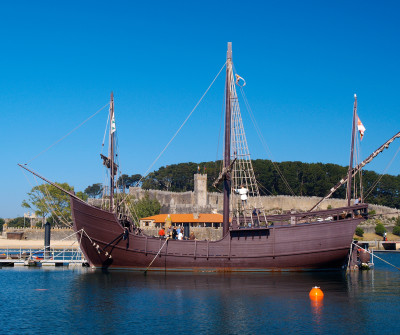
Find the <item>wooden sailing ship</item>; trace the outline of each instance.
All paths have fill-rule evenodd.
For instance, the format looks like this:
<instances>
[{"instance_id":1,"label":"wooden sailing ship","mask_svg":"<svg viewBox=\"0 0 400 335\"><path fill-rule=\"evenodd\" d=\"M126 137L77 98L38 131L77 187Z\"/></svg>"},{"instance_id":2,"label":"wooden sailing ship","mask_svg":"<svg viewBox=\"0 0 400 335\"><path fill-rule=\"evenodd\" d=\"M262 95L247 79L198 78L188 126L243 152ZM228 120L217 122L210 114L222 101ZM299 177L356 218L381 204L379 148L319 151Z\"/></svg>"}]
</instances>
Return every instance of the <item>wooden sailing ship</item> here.
<instances>
[{"instance_id":1,"label":"wooden sailing ship","mask_svg":"<svg viewBox=\"0 0 400 335\"><path fill-rule=\"evenodd\" d=\"M227 62L226 61L225 136L223 169L218 180L223 183L224 202L223 207L223 237L218 241L198 240L176 240L149 236L133 226L128 218L118 213L113 201L114 179L116 168L113 157L113 131L110 131L111 141L110 157L103 157L104 163L110 170L110 208L106 210L92 206L70 193L73 228L77 234L81 249L91 266L95 268L147 270L191 271L265 271L279 269L311 269L340 268L344 264L350 248L356 226L366 218L368 204L351 205L349 194L347 207L324 210L276 215L267 215L261 210L253 213L246 206L246 201L241 202L238 189L243 182L249 195L259 195L244 134L241 130L242 124L237 100L233 70L231 43L228 43ZM348 187L351 187L352 169L352 157L349 168ZM110 120L114 119L113 98L111 95L110 112ZM240 172L244 166L250 166L249 172ZM353 120L353 144L354 140L355 124ZM355 119L356 105L355 101L353 117Z\"/></svg>"}]
</instances>

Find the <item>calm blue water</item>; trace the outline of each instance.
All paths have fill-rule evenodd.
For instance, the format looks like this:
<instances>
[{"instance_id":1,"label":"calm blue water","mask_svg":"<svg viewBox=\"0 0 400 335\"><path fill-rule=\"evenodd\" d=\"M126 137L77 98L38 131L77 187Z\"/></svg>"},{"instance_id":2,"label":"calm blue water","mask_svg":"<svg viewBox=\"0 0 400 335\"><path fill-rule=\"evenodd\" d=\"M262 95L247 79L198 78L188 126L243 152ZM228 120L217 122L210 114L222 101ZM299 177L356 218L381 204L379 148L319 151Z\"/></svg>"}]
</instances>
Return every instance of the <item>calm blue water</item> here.
<instances>
[{"instance_id":1,"label":"calm blue water","mask_svg":"<svg viewBox=\"0 0 400 335\"><path fill-rule=\"evenodd\" d=\"M0 303L1 309L0 334L168 334L191 333L218 334L374 334L400 334L398 315L400 308L400 271L375 259L376 268L372 271L358 272L347 275L341 272L273 273L261 274L213 274L149 273L145 276L139 273L127 272L102 273L83 268L1 268L0 273ZM314 304L307 295L314 285L319 285L325 294L322 304ZM400 267L400 254L380 253L381 257Z\"/></svg>"}]
</instances>

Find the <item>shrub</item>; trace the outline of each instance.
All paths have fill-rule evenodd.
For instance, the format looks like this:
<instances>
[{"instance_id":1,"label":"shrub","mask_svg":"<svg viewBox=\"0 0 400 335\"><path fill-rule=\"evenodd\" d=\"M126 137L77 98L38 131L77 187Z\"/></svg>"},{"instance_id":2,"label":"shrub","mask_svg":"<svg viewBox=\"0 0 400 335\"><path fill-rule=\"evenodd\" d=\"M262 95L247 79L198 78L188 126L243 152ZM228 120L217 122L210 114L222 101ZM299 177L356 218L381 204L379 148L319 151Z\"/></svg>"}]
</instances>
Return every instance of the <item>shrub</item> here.
<instances>
[{"instance_id":1,"label":"shrub","mask_svg":"<svg viewBox=\"0 0 400 335\"><path fill-rule=\"evenodd\" d=\"M332 207L333 206L329 205L327 207L328 211L330 209L332 209Z\"/></svg>"},{"instance_id":2,"label":"shrub","mask_svg":"<svg viewBox=\"0 0 400 335\"><path fill-rule=\"evenodd\" d=\"M396 225L393 229L393 234L400 236L400 226L398 225Z\"/></svg>"},{"instance_id":3,"label":"shrub","mask_svg":"<svg viewBox=\"0 0 400 335\"><path fill-rule=\"evenodd\" d=\"M400 215L396 220L396 226L400 226Z\"/></svg>"},{"instance_id":4,"label":"shrub","mask_svg":"<svg viewBox=\"0 0 400 335\"><path fill-rule=\"evenodd\" d=\"M361 227L357 227L355 231L355 234L360 237L363 237L364 231Z\"/></svg>"},{"instance_id":5,"label":"shrub","mask_svg":"<svg viewBox=\"0 0 400 335\"><path fill-rule=\"evenodd\" d=\"M376 211L375 210L371 210L371 212L370 210L368 214L371 215L375 215L376 213Z\"/></svg>"},{"instance_id":6,"label":"shrub","mask_svg":"<svg viewBox=\"0 0 400 335\"><path fill-rule=\"evenodd\" d=\"M375 233L378 235L383 236L386 231L386 229L382 223L378 223L377 225L376 223L375 229Z\"/></svg>"}]
</instances>

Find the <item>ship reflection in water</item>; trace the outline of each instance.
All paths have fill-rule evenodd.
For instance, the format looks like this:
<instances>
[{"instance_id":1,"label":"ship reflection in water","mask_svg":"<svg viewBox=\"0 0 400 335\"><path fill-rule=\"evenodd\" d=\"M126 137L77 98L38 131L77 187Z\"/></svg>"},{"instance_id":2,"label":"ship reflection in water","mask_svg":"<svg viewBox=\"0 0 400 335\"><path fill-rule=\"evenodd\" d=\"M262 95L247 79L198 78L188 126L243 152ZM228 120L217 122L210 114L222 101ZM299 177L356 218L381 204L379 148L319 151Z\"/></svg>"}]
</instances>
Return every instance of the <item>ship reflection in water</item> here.
<instances>
[{"instance_id":1,"label":"ship reflection in water","mask_svg":"<svg viewBox=\"0 0 400 335\"><path fill-rule=\"evenodd\" d=\"M146 277L142 274L113 272L108 274L90 273L82 274L74 285L75 289L70 301L83 301L78 313L97 308L107 314L101 317L109 321L109 314L124 314L129 320L129 327L141 332L152 332L158 330L166 330L170 332L183 332L187 331L226 334L271 333L293 332L304 333L347 333L350 328L354 332L369 328L378 330L381 326L377 315L380 311L370 307L377 299L382 301L382 294L397 297L390 302L382 304L379 308L393 315L395 310L400 306L399 289L395 283L391 282L392 291L387 287L389 278L395 273L379 274L372 272L354 272L347 275L341 272L311 272L295 273L291 272L248 274L216 274L148 273ZM316 284L322 288L325 294L324 298L318 301L310 300L309 291ZM82 285L96 290L89 301L80 295L87 291L82 289ZM97 314L95 322L103 323ZM387 315L382 312L382 318L387 319ZM101 328L107 327L105 322ZM107 308L98 308L102 305Z\"/></svg>"},{"instance_id":2,"label":"ship reflection in water","mask_svg":"<svg viewBox=\"0 0 400 335\"><path fill-rule=\"evenodd\" d=\"M288 272L220 274L210 273L157 273L113 272L108 273L94 272L89 269L2 269L0 279L0 301L3 307L3 332L47 333L58 329L60 334L81 333L115 334L120 333L160 333L255 334L263 333L276 334L288 333L305 334L324 334L329 333L342 334L367 332L372 333L384 333L384 329L390 329L392 333L400 333L400 327L395 317L400 306L399 270L377 269L364 272L354 272L347 275L343 272ZM313 286L320 286L324 293L324 298L319 301L310 300L309 293ZM47 311L43 315L37 311Z\"/></svg>"}]
</instances>

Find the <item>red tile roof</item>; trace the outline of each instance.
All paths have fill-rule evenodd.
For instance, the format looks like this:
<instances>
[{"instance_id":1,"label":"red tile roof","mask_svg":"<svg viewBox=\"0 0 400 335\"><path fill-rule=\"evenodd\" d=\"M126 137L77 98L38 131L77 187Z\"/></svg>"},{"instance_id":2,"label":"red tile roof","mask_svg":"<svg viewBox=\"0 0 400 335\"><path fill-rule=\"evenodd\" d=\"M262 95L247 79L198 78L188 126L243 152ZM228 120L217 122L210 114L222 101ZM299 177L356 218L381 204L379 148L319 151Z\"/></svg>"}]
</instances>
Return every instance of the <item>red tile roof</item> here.
<instances>
[{"instance_id":1,"label":"red tile roof","mask_svg":"<svg viewBox=\"0 0 400 335\"><path fill-rule=\"evenodd\" d=\"M184 223L188 222L189 223L193 222L210 223L222 223L223 221L223 216L220 214L209 214L205 213L203 214L199 214L198 220L194 218L193 214L169 214L170 215L171 221L173 223ZM142 220L154 220L155 223L164 223L168 215L168 214L160 214L158 215L142 218L140 219Z\"/></svg>"}]
</instances>

